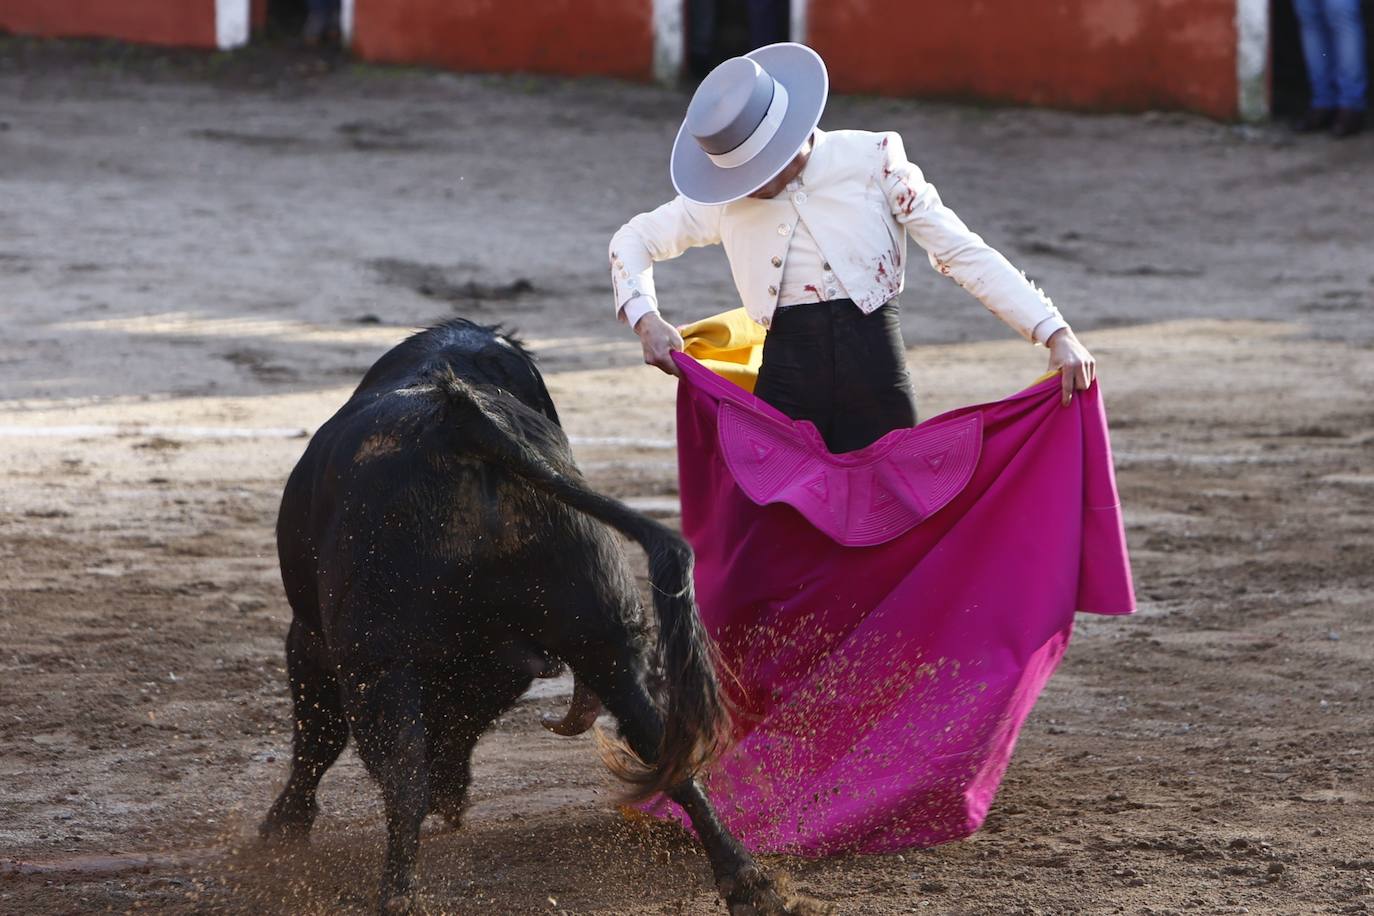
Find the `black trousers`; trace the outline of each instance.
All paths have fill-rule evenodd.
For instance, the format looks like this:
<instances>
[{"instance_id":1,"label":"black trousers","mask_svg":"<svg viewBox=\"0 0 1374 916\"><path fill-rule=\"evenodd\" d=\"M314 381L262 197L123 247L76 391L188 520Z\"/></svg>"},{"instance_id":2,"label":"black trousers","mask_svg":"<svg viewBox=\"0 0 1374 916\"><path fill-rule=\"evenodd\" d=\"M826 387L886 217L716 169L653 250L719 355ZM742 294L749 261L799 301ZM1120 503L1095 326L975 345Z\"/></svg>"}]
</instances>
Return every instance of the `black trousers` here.
<instances>
[{"instance_id":1,"label":"black trousers","mask_svg":"<svg viewBox=\"0 0 1374 916\"><path fill-rule=\"evenodd\" d=\"M755 394L791 418L812 421L833 453L852 451L870 444L892 430L916 425L916 404L905 357L897 304L891 301L866 316L848 299L777 308L767 334Z\"/></svg>"}]
</instances>

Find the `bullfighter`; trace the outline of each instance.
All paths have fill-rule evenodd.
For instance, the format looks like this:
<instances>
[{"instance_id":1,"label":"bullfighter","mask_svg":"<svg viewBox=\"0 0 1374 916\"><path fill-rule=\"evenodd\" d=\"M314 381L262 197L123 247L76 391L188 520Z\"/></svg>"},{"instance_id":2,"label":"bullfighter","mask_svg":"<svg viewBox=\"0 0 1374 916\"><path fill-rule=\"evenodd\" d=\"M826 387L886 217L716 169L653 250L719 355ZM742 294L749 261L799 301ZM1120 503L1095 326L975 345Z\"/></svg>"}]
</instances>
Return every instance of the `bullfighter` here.
<instances>
[{"instance_id":1,"label":"bullfighter","mask_svg":"<svg viewBox=\"0 0 1374 916\"><path fill-rule=\"evenodd\" d=\"M916 421L915 399L906 366L897 299L904 287L907 235L923 247L933 268L953 279L1026 340L1049 349L1049 370L1062 372L1062 403L1092 384L1096 363L1048 297L959 219L907 155L898 133L818 129L828 92L828 75L820 55L804 45L781 42L723 62L702 81L690 102L672 150L669 171L678 196L654 210L634 217L616 232L609 248L616 314L640 336L645 362L676 375L671 353L684 347L680 331L660 315L653 277L653 262L678 257L688 248L722 243L747 315L768 331L755 394L788 416L813 422L833 453L853 451Z\"/></svg>"}]
</instances>

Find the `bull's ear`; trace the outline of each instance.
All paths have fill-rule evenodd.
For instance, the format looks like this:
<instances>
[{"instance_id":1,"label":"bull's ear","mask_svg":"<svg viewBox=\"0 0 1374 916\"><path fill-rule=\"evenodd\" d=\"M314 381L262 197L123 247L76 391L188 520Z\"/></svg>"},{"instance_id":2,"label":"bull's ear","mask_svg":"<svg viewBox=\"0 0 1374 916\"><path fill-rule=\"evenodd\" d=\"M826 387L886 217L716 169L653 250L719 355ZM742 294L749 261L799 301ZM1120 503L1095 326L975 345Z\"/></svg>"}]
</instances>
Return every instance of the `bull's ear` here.
<instances>
[{"instance_id":1,"label":"bull's ear","mask_svg":"<svg viewBox=\"0 0 1374 916\"><path fill-rule=\"evenodd\" d=\"M545 413L552 422L561 427L561 421L558 415L555 407L551 399L546 394L545 401Z\"/></svg>"},{"instance_id":2,"label":"bull's ear","mask_svg":"<svg viewBox=\"0 0 1374 916\"><path fill-rule=\"evenodd\" d=\"M524 365L527 376L527 383L531 386L536 402L529 405L541 412L550 420L561 427L561 422L554 404L532 354L517 342L514 347Z\"/></svg>"},{"instance_id":3,"label":"bull's ear","mask_svg":"<svg viewBox=\"0 0 1374 916\"><path fill-rule=\"evenodd\" d=\"M561 422L554 404L541 375L530 358L526 356L527 366L540 403L535 406L550 420L561 427Z\"/></svg>"},{"instance_id":4,"label":"bull's ear","mask_svg":"<svg viewBox=\"0 0 1374 916\"><path fill-rule=\"evenodd\" d=\"M498 352L487 350L474 356L474 366L480 375L513 395L527 407L543 415L557 425L561 426L557 412L542 377L529 354L519 347L512 346L502 338L506 345Z\"/></svg>"},{"instance_id":5,"label":"bull's ear","mask_svg":"<svg viewBox=\"0 0 1374 916\"><path fill-rule=\"evenodd\" d=\"M520 353L525 359L525 368L529 373L530 385L534 385L534 392L539 400L539 404L533 404L529 406L537 409L560 427L563 423L558 418L558 408L554 408L554 399L548 393L548 387L544 385L544 376L540 375L539 368L534 365L534 358L528 353Z\"/></svg>"}]
</instances>

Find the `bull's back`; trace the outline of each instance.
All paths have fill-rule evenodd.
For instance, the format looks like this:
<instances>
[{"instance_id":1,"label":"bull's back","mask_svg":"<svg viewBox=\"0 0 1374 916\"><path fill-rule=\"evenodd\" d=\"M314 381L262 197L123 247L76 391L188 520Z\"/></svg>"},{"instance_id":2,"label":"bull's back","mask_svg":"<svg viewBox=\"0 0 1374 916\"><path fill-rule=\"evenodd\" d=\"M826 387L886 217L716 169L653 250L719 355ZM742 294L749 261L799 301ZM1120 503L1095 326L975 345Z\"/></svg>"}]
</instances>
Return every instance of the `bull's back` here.
<instances>
[{"instance_id":1,"label":"bull's back","mask_svg":"<svg viewBox=\"0 0 1374 916\"><path fill-rule=\"evenodd\" d=\"M590 556L599 564L619 558L609 530L473 453L447 422L442 406L412 389L399 389L347 405L317 432L288 480L278 521L278 547L284 583L295 614L318 632L367 627L372 616L386 617L386 628L436 633L462 617L467 625L512 603L536 604L553 586L547 582L578 574ZM564 463L569 457L551 440L543 442L550 461Z\"/></svg>"}]
</instances>

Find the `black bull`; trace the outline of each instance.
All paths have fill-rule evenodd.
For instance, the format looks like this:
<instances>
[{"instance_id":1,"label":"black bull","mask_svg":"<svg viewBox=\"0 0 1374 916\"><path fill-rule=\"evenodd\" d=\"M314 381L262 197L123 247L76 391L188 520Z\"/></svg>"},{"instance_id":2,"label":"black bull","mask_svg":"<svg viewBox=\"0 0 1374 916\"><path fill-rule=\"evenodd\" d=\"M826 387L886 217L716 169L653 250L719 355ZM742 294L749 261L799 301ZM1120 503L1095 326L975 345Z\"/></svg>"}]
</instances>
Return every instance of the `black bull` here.
<instances>
[{"instance_id":1,"label":"black bull","mask_svg":"<svg viewBox=\"0 0 1374 916\"><path fill-rule=\"evenodd\" d=\"M383 792L387 822L387 845L380 900L385 913L410 909L421 822L431 810L457 824L468 788L470 755L478 738L556 658L572 668L578 686L562 734L589 728L598 708L592 692L617 719L624 746L608 762L643 795L663 789L688 812L709 857L719 889L735 912L787 912L787 907L742 846L722 827L694 774L720 753L729 731L729 716L720 698L709 639L702 629L691 589L691 550L678 534L585 486L548 393L529 353L500 331L457 319L413 336L384 355L368 372L347 403L316 433L287 482L276 530L282 575L293 618L285 648L294 710L293 758L288 783L261 826L267 839L305 836L315 818L317 783L353 734L358 754ZM637 541L649 555L658 637L652 640L625 557L611 527Z\"/></svg>"}]
</instances>

